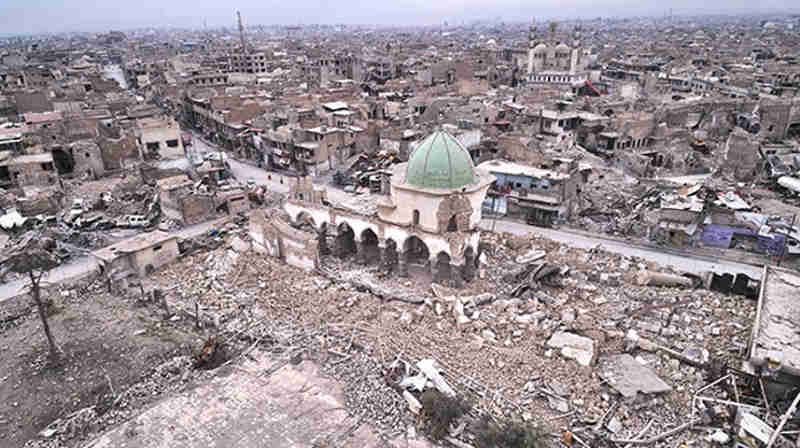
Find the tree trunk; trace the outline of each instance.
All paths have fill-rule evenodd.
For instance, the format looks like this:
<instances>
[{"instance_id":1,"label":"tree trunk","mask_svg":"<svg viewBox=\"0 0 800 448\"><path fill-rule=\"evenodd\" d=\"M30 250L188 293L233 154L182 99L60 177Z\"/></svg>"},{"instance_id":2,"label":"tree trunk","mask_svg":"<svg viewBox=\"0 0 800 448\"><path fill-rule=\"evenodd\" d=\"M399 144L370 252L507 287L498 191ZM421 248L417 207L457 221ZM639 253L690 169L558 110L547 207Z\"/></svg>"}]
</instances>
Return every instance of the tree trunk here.
<instances>
[{"instance_id":1,"label":"tree trunk","mask_svg":"<svg viewBox=\"0 0 800 448\"><path fill-rule=\"evenodd\" d=\"M42 301L40 295L40 286L39 281L41 277L37 279L33 273L29 271L29 275L31 283L31 293L37 307L38 313L42 323L49 346L51 357L56 358L58 354L58 350L55 344L54 339L51 333L46 313L45 305Z\"/></svg>"}]
</instances>

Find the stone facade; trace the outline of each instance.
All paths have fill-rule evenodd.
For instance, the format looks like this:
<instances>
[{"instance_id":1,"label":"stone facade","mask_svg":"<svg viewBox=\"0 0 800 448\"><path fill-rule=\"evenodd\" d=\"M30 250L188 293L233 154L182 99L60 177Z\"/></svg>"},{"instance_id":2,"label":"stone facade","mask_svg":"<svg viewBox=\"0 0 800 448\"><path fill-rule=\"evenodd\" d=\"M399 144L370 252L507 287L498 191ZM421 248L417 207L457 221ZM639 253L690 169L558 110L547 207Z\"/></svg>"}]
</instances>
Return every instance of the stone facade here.
<instances>
[{"instance_id":1,"label":"stone facade","mask_svg":"<svg viewBox=\"0 0 800 448\"><path fill-rule=\"evenodd\" d=\"M110 278L121 272L131 272L143 278L152 271L178 258L180 254L176 236L171 236L165 232L155 231L142 234L93 252L92 255L102 268L103 273Z\"/></svg>"},{"instance_id":2,"label":"stone facade","mask_svg":"<svg viewBox=\"0 0 800 448\"><path fill-rule=\"evenodd\" d=\"M306 270L312 270L319 265L318 246L314 236L305 232L294 229L279 219L275 218L267 218L263 210L255 210L249 214L249 233L251 237L254 251L263 254L284 260L287 264Z\"/></svg>"}]
</instances>

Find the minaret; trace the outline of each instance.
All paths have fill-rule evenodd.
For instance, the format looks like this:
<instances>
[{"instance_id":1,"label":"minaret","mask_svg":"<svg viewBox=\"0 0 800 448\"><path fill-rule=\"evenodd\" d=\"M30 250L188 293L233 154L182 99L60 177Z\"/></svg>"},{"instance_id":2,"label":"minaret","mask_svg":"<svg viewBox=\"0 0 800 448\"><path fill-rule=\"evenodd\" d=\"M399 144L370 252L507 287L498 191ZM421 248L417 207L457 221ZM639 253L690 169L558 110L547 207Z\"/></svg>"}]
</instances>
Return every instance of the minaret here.
<instances>
[{"instance_id":1,"label":"minaret","mask_svg":"<svg viewBox=\"0 0 800 448\"><path fill-rule=\"evenodd\" d=\"M247 53L247 50L245 41L244 28L240 11L237 11L238 28L242 53L243 55Z\"/></svg>"},{"instance_id":2,"label":"minaret","mask_svg":"<svg viewBox=\"0 0 800 448\"><path fill-rule=\"evenodd\" d=\"M537 39L536 30L535 19L533 19L530 26L529 31L529 45L528 64L527 73L529 76L533 74L534 62L534 49L537 44Z\"/></svg>"},{"instance_id":3,"label":"minaret","mask_svg":"<svg viewBox=\"0 0 800 448\"><path fill-rule=\"evenodd\" d=\"M573 35L573 42L570 61L570 73L573 74L578 71L578 67L581 57L582 48L581 47L581 29L580 25L576 25Z\"/></svg>"}]
</instances>

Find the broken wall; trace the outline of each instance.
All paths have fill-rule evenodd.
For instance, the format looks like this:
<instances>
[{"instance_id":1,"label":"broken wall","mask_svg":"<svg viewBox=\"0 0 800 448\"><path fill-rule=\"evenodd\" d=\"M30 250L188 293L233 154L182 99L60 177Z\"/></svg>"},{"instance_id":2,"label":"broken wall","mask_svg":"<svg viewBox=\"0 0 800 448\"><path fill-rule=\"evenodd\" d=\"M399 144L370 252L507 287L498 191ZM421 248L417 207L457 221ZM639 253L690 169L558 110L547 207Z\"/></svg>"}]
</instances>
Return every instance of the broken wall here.
<instances>
[{"instance_id":1,"label":"broken wall","mask_svg":"<svg viewBox=\"0 0 800 448\"><path fill-rule=\"evenodd\" d=\"M723 171L730 173L738 180L747 181L751 180L756 176L760 160L759 143L757 139L752 135L740 128L736 128L729 136L724 148L724 158Z\"/></svg>"},{"instance_id":2,"label":"broken wall","mask_svg":"<svg viewBox=\"0 0 800 448\"><path fill-rule=\"evenodd\" d=\"M309 271L315 269L319 264L318 244L314 235L294 229L281 219L274 217L268 220L265 215L265 210L259 209L249 214L249 233L253 243L253 248L256 252L280 259L292 266Z\"/></svg>"},{"instance_id":3,"label":"broken wall","mask_svg":"<svg viewBox=\"0 0 800 448\"><path fill-rule=\"evenodd\" d=\"M135 252L129 255L133 261L132 266L142 277L146 275L151 271L171 262L178 258L180 254L178 245L177 238L172 238L164 242Z\"/></svg>"},{"instance_id":4,"label":"broken wall","mask_svg":"<svg viewBox=\"0 0 800 448\"><path fill-rule=\"evenodd\" d=\"M186 225L192 225L207 221L216 214L216 204L213 196L205 194L190 194L183 197L179 200L183 223Z\"/></svg>"},{"instance_id":5,"label":"broken wall","mask_svg":"<svg viewBox=\"0 0 800 448\"><path fill-rule=\"evenodd\" d=\"M94 141L82 141L75 143L71 146L74 164L73 172L78 175L88 174L92 178L96 178L104 176L106 171L101 149Z\"/></svg>"},{"instance_id":6,"label":"broken wall","mask_svg":"<svg viewBox=\"0 0 800 448\"><path fill-rule=\"evenodd\" d=\"M22 197L17 199L15 204L17 209L21 215L26 217L40 215L56 215L62 208L62 204L63 194L59 191L54 191L50 194L41 194L35 197Z\"/></svg>"},{"instance_id":7,"label":"broken wall","mask_svg":"<svg viewBox=\"0 0 800 448\"><path fill-rule=\"evenodd\" d=\"M115 170L122 169L125 165L125 160L138 160L138 150L135 137L131 136L124 136L120 138L108 138L102 137L98 138L97 142L99 146L104 167L108 170Z\"/></svg>"},{"instance_id":8,"label":"broken wall","mask_svg":"<svg viewBox=\"0 0 800 448\"><path fill-rule=\"evenodd\" d=\"M760 135L767 138L776 139L782 139L786 137L786 133L789 126L792 106L788 103L784 104L771 104L760 106L761 130Z\"/></svg>"}]
</instances>

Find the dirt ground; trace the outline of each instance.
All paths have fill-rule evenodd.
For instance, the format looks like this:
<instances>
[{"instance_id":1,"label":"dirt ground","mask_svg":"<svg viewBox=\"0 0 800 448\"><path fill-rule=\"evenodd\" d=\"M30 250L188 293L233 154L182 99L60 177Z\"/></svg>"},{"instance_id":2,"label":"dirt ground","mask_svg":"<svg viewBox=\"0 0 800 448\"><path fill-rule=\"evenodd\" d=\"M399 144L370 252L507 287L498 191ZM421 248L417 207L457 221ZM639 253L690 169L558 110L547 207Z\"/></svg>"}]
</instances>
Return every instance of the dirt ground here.
<instances>
[{"instance_id":1,"label":"dirt ground","mask_svg":"<svg viewBox=\"0 0 800 448\"><path fill-rule=\"evenodd\" d=\"M99 414L108 408L114 395L137 381L152 367L178 354L188 352L193 335L164 319L163 311L155 307L139 305L133 300L110 296L95 284L80 290L67 290L51 295L50 324L55 339L62 353L60 361L54 363L49 361L47 345L39 318L34 312L0 328L0 363L3 367L0 376L0 446L7 447L21 446L56 419L88 406L96 405Z\"/></svg>"}]
</instances>

